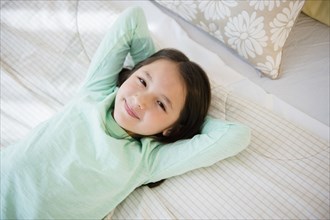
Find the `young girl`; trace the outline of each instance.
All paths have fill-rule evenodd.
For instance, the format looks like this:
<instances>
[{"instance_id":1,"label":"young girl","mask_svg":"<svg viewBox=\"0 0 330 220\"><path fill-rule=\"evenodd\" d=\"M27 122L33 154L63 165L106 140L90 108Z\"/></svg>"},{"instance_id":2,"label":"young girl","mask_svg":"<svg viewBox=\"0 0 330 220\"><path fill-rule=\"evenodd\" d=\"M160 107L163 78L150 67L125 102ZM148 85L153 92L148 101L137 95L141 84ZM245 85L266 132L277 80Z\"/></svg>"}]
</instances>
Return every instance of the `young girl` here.
<instances>
[{"instance_id":1,"label":"young girl","mask_svg":"<svg viewBox=\"0 0 330 220\"><path fill-rule=\"evenodd\" d=\"M220 160L237 154L249 144L250 132L245 126L206 117L210 101L210 88L208 80L202 69L177 50L167 49L154 53L154 46L148 30L143 11L138 8L131 8L123 12L101 43L90 65L87 78L76 97L60 112L50 119L36 127L28 137L13 146L1 150L1 219L101 219L121 202L137 187L181 174L194 169L211 165ZM123 69L123 64L129 52L136 64L132 70Z\"/></svg>"}]
</instances>

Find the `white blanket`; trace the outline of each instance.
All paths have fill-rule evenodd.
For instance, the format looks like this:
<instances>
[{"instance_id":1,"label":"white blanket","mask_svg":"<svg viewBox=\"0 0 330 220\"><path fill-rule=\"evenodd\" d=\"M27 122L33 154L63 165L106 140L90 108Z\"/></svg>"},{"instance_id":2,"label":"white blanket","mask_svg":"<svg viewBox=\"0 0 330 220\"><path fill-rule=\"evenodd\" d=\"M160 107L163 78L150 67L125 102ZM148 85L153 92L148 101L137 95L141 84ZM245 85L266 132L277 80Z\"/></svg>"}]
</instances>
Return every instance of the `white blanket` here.
<instances>
[{"instance_id":1,"label":"white blanket","mask_svg":"<svg viewBox=\"0 0 330 220\"><path fill-rule=\"evenodd\" d=\"M86 73L91 57L104 34L121 10L129 5L140 5L145 10L150 27L158 47L174 47L183 51L193 60L199 63L205 68L213 82L213 98L210 114L214 116L244 123L250 126L253 130L252 142L248 149L237 156L220 162L211 167L195 170L184 175L166 180L164 184L154 189L143 187L137 189L114 211L113 219L249 219L329 219L329 147L328 136L329 128L321 125L311 118L266 92L226 64L216 55L190 39L177 23L148 1L137 2L105 1L1 1L1 146L7 146L25 135L36 125L58 111L75 93Z\"/></svg>"}]
</instances>

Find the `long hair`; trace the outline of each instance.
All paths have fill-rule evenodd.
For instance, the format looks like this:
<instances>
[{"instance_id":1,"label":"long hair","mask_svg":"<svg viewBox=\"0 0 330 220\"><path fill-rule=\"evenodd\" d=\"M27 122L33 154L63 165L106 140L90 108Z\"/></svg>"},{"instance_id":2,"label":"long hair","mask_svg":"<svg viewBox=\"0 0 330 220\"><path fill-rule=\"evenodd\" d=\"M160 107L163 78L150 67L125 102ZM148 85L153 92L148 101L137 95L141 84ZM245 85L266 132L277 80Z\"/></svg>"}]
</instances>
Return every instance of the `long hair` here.
<instances>
[{"instance_id":1,"label":"long hair","mask_svg":"<svg viewBox=\"0 0 330 220\"><path fill-rule=\"evenodd\" d=\"M187 56L180 51L173 49L162 49L152 55L139 63L131 70L124 68L119 74L117 85L120 87L136 70L157 60L164 59L174 62L178 64L180 74L186 86L186 90L187 92L184 106L177 121L173 125L169 135L165 136L161 133L152 136L155 140L164 143L171 143L181 139L188 139L199 133L209 108L211 99L211 92L210 83L204 70L197 64L189 60Z\"/></svg>"}]
</instances>

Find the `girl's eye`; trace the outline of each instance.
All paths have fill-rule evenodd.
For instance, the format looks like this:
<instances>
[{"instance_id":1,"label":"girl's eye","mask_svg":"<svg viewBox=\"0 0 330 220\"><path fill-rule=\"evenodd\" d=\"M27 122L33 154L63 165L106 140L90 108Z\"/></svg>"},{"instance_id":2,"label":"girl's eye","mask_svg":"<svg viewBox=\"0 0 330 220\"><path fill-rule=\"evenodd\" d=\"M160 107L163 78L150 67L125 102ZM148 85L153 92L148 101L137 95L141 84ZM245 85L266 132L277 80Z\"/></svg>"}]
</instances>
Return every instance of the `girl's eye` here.
<instances>
[{"instance_id":1,"label":"girl's eye","mask_svg":"<svg viewBox=\"0 0 330 220\"><path fill-rule=\"evenodd\" d=\"M143 86L146 87L147 85L145 81L146 80L141 79L143 78L138 77L138 79Z\"/></svg>"},{"instance_id":2,"label":"girl's eye","mask_svg":"<svg viewBox=\"0 0 330 220\"><path fill-rule=\"evenodd\" d=\"M165 106L161 101L157 101L158 105L166 112L166 110Z\"/></svg>"}]
</instances>

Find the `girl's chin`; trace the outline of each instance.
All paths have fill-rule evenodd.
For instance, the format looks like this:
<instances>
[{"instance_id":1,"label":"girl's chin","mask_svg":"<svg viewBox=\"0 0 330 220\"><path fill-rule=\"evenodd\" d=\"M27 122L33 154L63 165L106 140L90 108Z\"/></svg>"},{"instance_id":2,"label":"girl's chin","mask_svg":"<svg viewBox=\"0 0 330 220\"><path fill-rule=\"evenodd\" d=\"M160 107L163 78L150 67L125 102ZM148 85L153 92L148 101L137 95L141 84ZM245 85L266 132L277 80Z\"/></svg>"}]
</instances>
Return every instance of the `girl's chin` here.
<instances>
[{"instance_id":1,"label":"girl's chin","mask_svg":"<svg viewBox=\"0 0 330 220\"><path fill-rule=\"evenodd\" d=\"M133 137L137 136L141 136L140 135L135 133L135 132L130 131L127 127L125 122L125 118L121 115L119 114L114 110L112 113L112 115L116 123L129 135Z\"/></svg>"}]
</instances>

